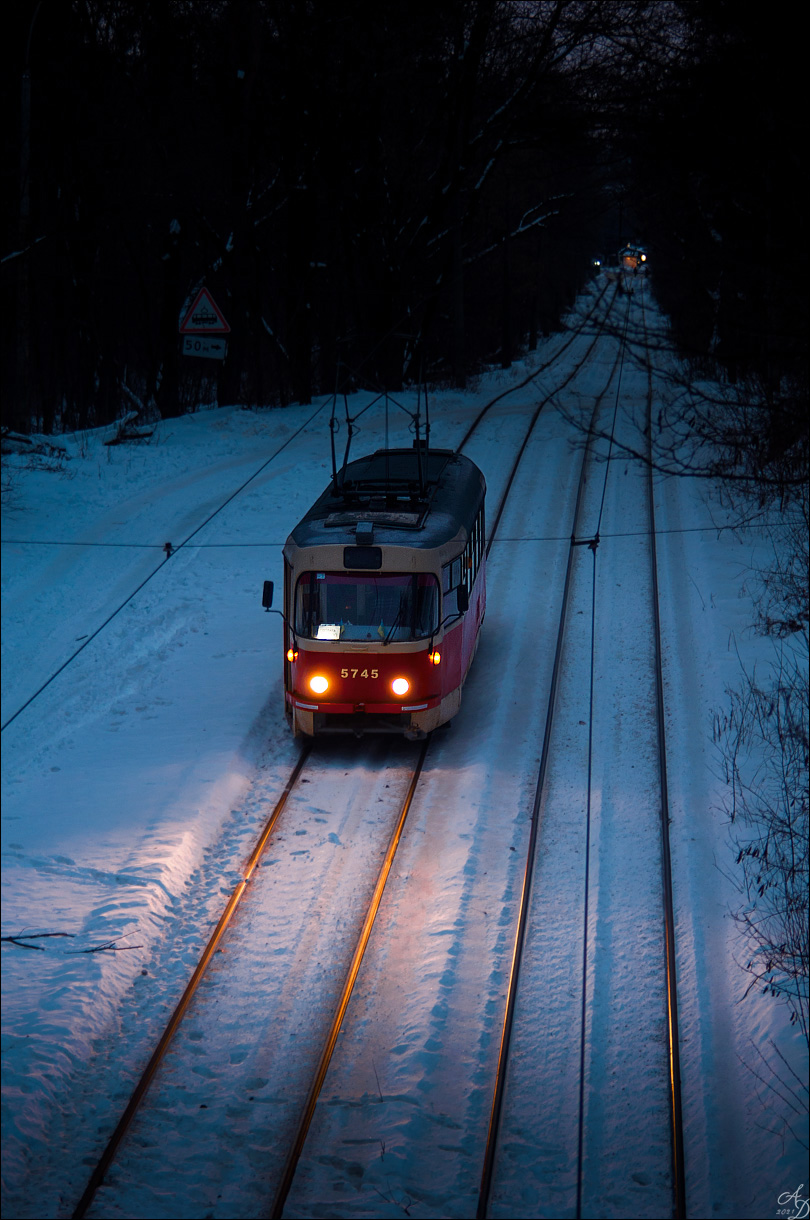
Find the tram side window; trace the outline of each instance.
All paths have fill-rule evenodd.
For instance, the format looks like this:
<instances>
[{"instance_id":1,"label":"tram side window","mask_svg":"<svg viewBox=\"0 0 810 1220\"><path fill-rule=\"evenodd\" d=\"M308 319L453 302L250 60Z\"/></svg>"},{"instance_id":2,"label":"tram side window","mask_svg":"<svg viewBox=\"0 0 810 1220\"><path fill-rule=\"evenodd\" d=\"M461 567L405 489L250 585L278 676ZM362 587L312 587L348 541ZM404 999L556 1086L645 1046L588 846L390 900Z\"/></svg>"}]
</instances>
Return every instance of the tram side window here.
<instances>
[{"instance_id":1,"label":"tram side window","mask_svg":"<svg viewBox=\"0 0 810 1220\"><path fill-rule=\"evenodd\" d=\"M454 569L458 567L460 575L460 561L456 559L442 568L443 617L447 618L458 613L456 589L458 581L454 579Z\"/></svg>"},{"instance_id":2,"label":"tram side window","mask_svg":"<svg viewBox=\"0 0 810 1220\"><path fill-rule=\"evenodd\" d=\"M479 564L478 538L479 534L479 521L478 516L473 524L473 528L467 546L468 551L467 568L467 581L468 591L471 593L477 575Z\"/></svg>"},{"instance_id":3,"label":"tram side window","mask_svg":"<svg viewBox=\"0 0 810 1220\"><path fill-rule=\"evenodd\" d=\"M476 559L476 571L480 566L484 552L484 524L483 507L479 512L476 520L475 527Z\"/></svg>"},{"instance_id":4,"label":"tram side window","mask_svg":"<svg viewBox=\"0 0 810 1220\"><path fill-rule=\"evenodd\" d=\"M443 616L447 618L458 613L457 592L458 587L463 584L470 595L485 551L483 508L477 515L464 550L460 556L449 563L442 570Z\"/></svg>"},{"instance_id":5,"label":"tram side window","mask_svg":"<svg viewBox=\"0 0 810 1220\"><path fill-rule=\"evenodd\" d=\"M474 522L463 556L463 579L469 595L472 593L480 564L481 549L480 545L481 533L481 514L479 513Z\"/></svg>"}]
</instances>

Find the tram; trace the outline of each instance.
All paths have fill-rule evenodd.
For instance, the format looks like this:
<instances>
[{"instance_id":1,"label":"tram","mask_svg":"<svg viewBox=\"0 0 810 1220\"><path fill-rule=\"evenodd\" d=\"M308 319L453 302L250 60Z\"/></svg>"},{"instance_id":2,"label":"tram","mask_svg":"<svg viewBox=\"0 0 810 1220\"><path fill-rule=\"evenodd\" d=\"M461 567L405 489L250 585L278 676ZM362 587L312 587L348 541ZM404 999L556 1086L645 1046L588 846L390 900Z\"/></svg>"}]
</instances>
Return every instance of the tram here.
<instances>
[{"instance_id":1,"label":"tram","mask_svg":"<svg viewBox=\"0 0 810 1220\"><path fill-rule=\"evenodd\" d=\"M646 252L642 247L633 245L628 245L619 252L618 259L620 268L625 271L630 271L634 273L646 270L647 258Z\"/></svg>"},{"instance_id":2,"label":"tram","mask_svg":"<svg viewBox=\"0 0 810 1220\"><path fill-rule=\"evenodd\" d=\"M283 549L284 690L285 712L295 737L329 733L397 733L415 741L450 720L459 711L463 685L477 646L485 611L485 479L473 461L451 450L429 449L418 440L411 449L383 449L345 464L290 535ZM266 581L261 602L268 611L273 602L273 582Z\"/></svg>"}]
</instances>

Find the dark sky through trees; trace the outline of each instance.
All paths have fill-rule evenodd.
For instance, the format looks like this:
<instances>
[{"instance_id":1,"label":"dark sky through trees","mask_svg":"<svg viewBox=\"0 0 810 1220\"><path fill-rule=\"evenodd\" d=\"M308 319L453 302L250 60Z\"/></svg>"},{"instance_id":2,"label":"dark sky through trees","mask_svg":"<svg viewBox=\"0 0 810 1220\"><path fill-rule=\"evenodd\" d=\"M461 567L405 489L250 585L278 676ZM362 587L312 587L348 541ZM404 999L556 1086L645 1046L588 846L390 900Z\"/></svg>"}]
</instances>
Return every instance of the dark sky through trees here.
<instances>
[{"instance_id":1,"label":"dark sky through trees","mask_svg":"<svg viewBox=\"0 0 810 1220\"><path fill-rule=\"evenodd\" d=\"M461 383L482 361L506 364L558 321L598 256L610 259L626 238L648 243L658 293L686 350L721 362L732 377L756 376L788 435L806 384L806 257L798 227L805 172L795 32L734 4L451 1L447 3L285 0L73 0L20 4L4 45L4 256L3 405L5 426L46 431L110 423L137 397L165 417L194 408L201 401L271 405L357 385L396 387L419 376ZM233 327L225 363L181 356L177 326L183 304L205 284Z\"/></svg>"}]
</instances>

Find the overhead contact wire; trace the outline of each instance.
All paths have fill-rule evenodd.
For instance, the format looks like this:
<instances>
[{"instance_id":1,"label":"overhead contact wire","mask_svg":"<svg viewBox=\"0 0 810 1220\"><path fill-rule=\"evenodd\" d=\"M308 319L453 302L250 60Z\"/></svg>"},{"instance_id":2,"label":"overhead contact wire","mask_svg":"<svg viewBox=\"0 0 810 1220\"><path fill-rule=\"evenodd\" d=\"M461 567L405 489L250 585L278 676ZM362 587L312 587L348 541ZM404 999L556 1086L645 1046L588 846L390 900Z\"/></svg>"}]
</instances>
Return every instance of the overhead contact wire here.
<instances>
[{"instance_id":1,"label":"overhead contact wire","mask_svg":"<svg viewBox=\"0 0 810 1220\"><path fill-rule=\"evenodd\" d=\"M600 536L600 531L606 496L606 491L615 436L615 432L626 346L626 339L630 313L629 302L625 319L620 348L620 356L618 376L613 414L611 424L608 452L606 460L605 474L595 535L597 542Z\"/></svg>"},{"instance_id":2,"label":"overhead contact wire","mask_svg":"<svg viewBox=\"0 0 810 1220\"><path fill-rule=\"evenodd\" d=\"M585 325L593 316L607 290L607 283L598 296L591 310L586 317L582 325L578 327L552 357L520 382L497 395L486 404L467 431L457 446L458 453L462 450L475 430L492 407L510 394L524 388L539 377L543 372L547 371L585 330ZM564 387L567 381L557 389ZM586 359L591 349L582 360ZM597 336L601 333L601 326Z\"/></svg>"},{"instance_id":3,"label":"overhead contact wire","mask_svg":"<svg viewBox=\"0 0 810 1220\"><path fill-rule=\"evenodd\" d=\"M576 1218L581 1220L584 1179L585 1135L585 1095L586 1073L588 985L590 882L592 812L594 691L596 628L597 552L605 503L620 395L630 309L629 300L620 345L617 382L608 452L596 529L590 548L592 553L591 629L590 648L587 780L583 893L583 935L581 977L579 1078L578 1096ZM595 422L595 411L591 429Z\"/></svg>"},{"instance_id":4,"label":"overhead contact wire","mask_svg":"<svg viewBox=\"0 0 810 1220\"><path fill-rule=\"evenodd\" d=\"M223 913L166 1027L141 1076L119 1121L108 1142L72 1215L73 1220L82 1220L91 1204L142 1101L196 992L213 955L241 900L263 853L269 838L311 751L312 741L305 743L295 766L244 868L242 878L233 890Z\"/></svg>"},{"instance_id":5,"label":"overhead contact wire","mask_svg":"<svg viewBox=\"0 0 810 1220\"><path fill-rule=\"evenodd\" d=\"M0 732L4 731L81 653L137 595L180 549L185 547L201 530L257 477L312 421L324 408L326 404L322 403L312 415L239 487L174 549L166 557L104 621L96 630L89 634L84 641L0 727Z\"/></svg>"},{"instance_id":6,"label":"overhead contact wire","mask_svg":"<svg viewBox=\"0 0 810 1220\"><path fill-rule=\"evenodd\" d=\"M432 737L428 737L423 745L402 811L387 852L352 961L349 968L333 1022L327 1035L318 1065L302 1111L294 1142L290 1149L270 1213L274 1220L280 1220L307 1137L345 1015L376 917L393 860ZM542 408L548 400L548 395L536 408L511 472L493 524L487 550L491 547L509 492L520 462ZM471 434L495 399L481 413L466 436ZM567 384L577 370L562 384Z\"/></svg>"},{"instance_id":7,"label":"overhead contact wire","mask_svg":"<svg viewBox=\"0 0 810 1220\"><path fill-rule=\"evenodd\" d=\"M599 405L597 400L592 416L580 470L564 583L562 600L537 782L532 808L530 829L505 1007L494 1090L481 1176L476 1216L478 1220L486 1220L493 1175L498 1135L505 1091L507 1070L517 996L517 981L519 976L527 926L541 809L549 760L552 729L558 690L575 551L577 524L580 518L588 459L593 439L593 426ZM607 384L614 378L618 356ZM515 473L515 466L510 477L510 485Z\"/></svg>"},{"instance_id":8,"label":"overhead contact wire","mask_svg":"<svg viewBox=\"0 0 810 1220\"><path fill-rule=\"evenodd\" d=\"M220 512L254 480L279 453L307 427L327 404L323 402L308 420L294 433L242 484L165 558L112 613L97 629L88 635L81 645L66 660L0 727L0 732L4 731L80 654L133 599L141 590L165 565L171 557L184 547ZM574 340L580 331L576 331L553 358L518 385L498 395L486 405L459 445L459 451L483 417L494 404L510 393L528 384L549 366ZM134 546L140 544L111 544L53 543L50 545L103 545ZM594 309L604 294L605 289L598 297Z\"/></svg>"},{"instance_id":9,"label":"overhead contact wire","mask_svg":"<svg viewBox=\"0 0 810 1220\"><path fill-rule=\"evenodd\" d=\"M577 1138L577 1177L576 1210L577 1220L581 1220L584 1170L584 1135L587 1023L589 924L589 896L591 836L594 702L596 594L596 571L597 549L594 545L592 549L593 560L592 569L591 625L589 691L589 714L584 875L582 978L580 1014L580 1045Z\"/></svg>"}]
</instances>

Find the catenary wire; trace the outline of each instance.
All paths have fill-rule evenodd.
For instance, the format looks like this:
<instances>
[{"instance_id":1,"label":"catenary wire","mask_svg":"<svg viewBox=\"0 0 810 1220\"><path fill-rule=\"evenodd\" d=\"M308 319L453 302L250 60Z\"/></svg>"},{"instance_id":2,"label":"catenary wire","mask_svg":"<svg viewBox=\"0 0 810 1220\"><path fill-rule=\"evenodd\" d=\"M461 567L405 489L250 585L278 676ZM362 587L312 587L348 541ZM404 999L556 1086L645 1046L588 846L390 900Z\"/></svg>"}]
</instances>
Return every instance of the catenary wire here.
<instances>
[{"instance_id":1,"label":"catenary wire","mask_svg":"<svg viewBox=\"0 0 810 1220\"><path fill-rule=\"evenodd\" d=\"M47 688L136 596L179 550L187 546L190 541L264 470L316 417L324 408L327 403L322 403L312 415L269 457L197 527L175 548L167 552L164 559L137 587L83 642L46 680L0 727L0 732L4 731L12 722L44 692Z\"/></svg>"}]
</instances>

